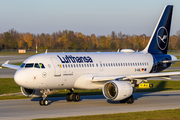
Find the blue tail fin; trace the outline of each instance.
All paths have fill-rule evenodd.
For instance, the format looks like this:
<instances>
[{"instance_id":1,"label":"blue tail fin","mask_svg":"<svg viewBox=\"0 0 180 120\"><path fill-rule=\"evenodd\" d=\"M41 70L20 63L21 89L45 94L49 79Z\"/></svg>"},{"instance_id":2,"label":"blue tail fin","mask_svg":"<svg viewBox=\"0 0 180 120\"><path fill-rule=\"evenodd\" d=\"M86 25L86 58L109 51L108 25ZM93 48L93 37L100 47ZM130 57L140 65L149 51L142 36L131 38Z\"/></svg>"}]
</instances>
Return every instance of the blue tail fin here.
<instances>
[{"instance_id":1,"label":"blue tail fin","mask_svg":"<svg viewBox=\"0 0 180 120\"><path fill-rule=\"evenodd\" d=\"M169 39L170 32L171 22L173 7L172 5L167 5L166 7L165 5L164 11L162 13L161 17L160 17L158 22L151 37L149 42L145 49L144 48L143 52L147 52L153 54L167 54Z\"/></svg>"}]
</instances>

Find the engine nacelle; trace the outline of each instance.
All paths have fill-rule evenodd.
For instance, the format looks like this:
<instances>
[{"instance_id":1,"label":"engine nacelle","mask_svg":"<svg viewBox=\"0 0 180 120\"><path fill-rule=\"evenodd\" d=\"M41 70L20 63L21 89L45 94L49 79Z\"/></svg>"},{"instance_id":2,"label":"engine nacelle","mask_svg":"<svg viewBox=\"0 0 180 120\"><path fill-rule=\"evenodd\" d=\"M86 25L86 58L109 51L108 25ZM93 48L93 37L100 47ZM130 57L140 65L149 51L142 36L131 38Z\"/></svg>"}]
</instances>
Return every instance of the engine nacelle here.
<instances>
[{"instance_id":1,"label":"engine nacelle","mask_svg":"<svg viewBox=\"0 0 180 120\"><path fill-rule=\"evenodd\" d=\"M119 100L123 100L127 98L132 95L133 91L133 88L130 83L123 81L110 81L106 83L105 84L103 88L103 95L109 100L115 100L113 101Z\"/></svg>"},{"instance_id":2,"label":"engine nacelle","mask_svg":"<svg viewBox=\"0 0 180 120\"><path fill-rule=\"evenodd\" d=\"M42 92L41 94L40 90L29 89L27 88L21 87L21 92L22 92L24 96L29 97L35 98L40 97L42 97Z\"/></svg>"}]
</instances>

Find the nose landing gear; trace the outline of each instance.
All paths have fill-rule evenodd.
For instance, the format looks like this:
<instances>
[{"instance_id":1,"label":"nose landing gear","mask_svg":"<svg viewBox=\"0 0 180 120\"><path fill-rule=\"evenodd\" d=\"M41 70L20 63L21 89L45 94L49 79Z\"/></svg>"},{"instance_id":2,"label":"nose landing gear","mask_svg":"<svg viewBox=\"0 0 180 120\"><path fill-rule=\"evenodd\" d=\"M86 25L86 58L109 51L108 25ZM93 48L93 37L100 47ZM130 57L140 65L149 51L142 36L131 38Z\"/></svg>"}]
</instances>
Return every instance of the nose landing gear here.
<instances>
[{"instance_id":1,"label":"nose landing gear","mask_svg":"<svg viewBox=\"0 0 180 120\"><path fill-rule=\"evenodd\" d=\"M47 106L49 102L48 101L46 98L47 98L47 93L49 93L49 92L48 88L47 90L43 90L39 91L44 95L42 95L43 99L40 100L39 103L42 107L43 105L46 106Z\"/></svg>"}]
</instances>

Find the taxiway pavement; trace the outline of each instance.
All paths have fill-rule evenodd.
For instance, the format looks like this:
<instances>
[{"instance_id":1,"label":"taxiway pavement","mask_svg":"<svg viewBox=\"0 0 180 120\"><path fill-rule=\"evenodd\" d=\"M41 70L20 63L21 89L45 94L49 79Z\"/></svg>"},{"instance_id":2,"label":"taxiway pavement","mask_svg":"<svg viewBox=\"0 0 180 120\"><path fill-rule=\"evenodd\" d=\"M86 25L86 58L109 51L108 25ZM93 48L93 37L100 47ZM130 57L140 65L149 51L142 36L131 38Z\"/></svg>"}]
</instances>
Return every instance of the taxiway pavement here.
<instances>
[{"instance_id":1,"label":"taxiway pavement","mask_svg":"<svg viewBox=\"0 0 180 120\"><path fill-rule=\"evenodd\" d=\"M10 100L1 100L0 103L0 119L6 120L21 119L25 119L46 118L60 117L75 116L91 115L104 114L123 113L128 112L147 111L160 110L171 109L175 109L180 108L180 91L173 91L169 92L164 92L142 93L137 93L133 94L136 101L132 104L121 104L118 102L111 102L106 100L103 95L83 96L81 96L81 101L79 102L66 102L65 97L49 98L48 99L50 103L48 106L39 106L39 100L38 98L34 99L30 99Z\"/></svg>"},{"instance_id":2,"label":"taxiway pavement","mask_svg":"<svg viewBox=\"0 0 180 120\"><path fill-rule=\"evenodd\" d=\"M4 69L0 69L0 78L14 78L14 73L15 75L16 70L12 69L6 69L2 68Z\"/></svg>"},{"instance_id":3,"label":"taxiway pavement","mask_svg":"<svg viewBox=\"0 0 180 120\"><path fill-rule=\"evenodd\" d=\"M22 62L28 58L29 57L33 55L0 55L0 64L2 64L6 62L8 59L9 61L9 63L17 63Z\"/></svg>"}]
</instances>

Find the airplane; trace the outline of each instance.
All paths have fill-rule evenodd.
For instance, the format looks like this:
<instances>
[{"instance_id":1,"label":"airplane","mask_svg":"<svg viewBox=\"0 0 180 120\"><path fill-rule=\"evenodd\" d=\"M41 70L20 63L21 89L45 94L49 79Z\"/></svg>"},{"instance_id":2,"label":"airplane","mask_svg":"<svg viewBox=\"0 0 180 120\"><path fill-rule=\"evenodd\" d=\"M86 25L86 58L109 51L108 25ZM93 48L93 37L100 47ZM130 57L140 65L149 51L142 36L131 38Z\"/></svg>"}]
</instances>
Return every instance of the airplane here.
<instances>
[{"instance_id":1,"label":"airplane","mask_svg":"<svg viewBox=\"0 0 180 120\"><path fill-rule=\"evenodd\" d=\"M102 89L103 94L108 100L115 101L120 101L120 103L125 103L130 104L134 103L133 92L135 92L135 87L144 82L147 78L156 77L168 78L173 75L180 75L180 72L161 72L176 62L180 61L173 55L167 54L169 39L173 6L171 5L166 5L162 13L151 37L145 49L139 52L129 49L123 49L119 52L86 52L48 53L38 54L30 57L23 62L21 66L14 65L8 64L9 61L5 62L2 66L17 70L14 76L14 80L20 87L23 94L28 97L43 97L38 103L43 106L47 106L49 103L47 99L47 95L51 90L56 89L68 89L70 92L66 96L66 100L69 102L73 101L77 103L80 99L80 95L78 93L74 93L74 89L81 89L85 90L96 89Z\"/></svg>"}]
</instances>

